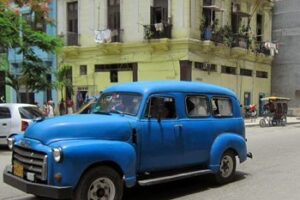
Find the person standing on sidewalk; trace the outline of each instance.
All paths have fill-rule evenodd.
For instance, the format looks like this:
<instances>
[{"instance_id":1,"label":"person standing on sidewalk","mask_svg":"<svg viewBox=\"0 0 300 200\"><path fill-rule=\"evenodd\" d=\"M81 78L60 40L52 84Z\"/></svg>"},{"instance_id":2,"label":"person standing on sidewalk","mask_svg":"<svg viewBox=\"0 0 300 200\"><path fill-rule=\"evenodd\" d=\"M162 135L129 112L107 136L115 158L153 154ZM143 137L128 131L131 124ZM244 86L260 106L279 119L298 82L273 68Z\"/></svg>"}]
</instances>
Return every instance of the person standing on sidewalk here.
<instances>
[{"instance_id":1,"label":"person standing on sidewalk","mask_svg":"<svg viewBox=\"0 0 300 200\"><path fill-rule=\"evenodd\" d=\"M50 117L54 117L54 109L52 105L52 102L50 101L48 101L47 108L47 115L50 119Z\"/></svg>"},{"instance_id":2,"label":"person standing on sidewalk","mask_svg":"<svg viewBox=\"0 0 300 200\"><path fill-rule=\"evenodd\" d=\"M59 105L59 109L60 115L65 115L66 113L65 102L63 98L62 98Z\"/></svg>"},{"instance_id":3,"label":"person standing on sidewalk","mask_svg":"<svg viewBox=\"0 0 300 200\"><path fill-rule=\"evenodd\" d=\"M69 97L66 103L67 109L67 114L73 114L73 108L74 104L72 99L70 98Z\"/></svg>"}]
</instances>

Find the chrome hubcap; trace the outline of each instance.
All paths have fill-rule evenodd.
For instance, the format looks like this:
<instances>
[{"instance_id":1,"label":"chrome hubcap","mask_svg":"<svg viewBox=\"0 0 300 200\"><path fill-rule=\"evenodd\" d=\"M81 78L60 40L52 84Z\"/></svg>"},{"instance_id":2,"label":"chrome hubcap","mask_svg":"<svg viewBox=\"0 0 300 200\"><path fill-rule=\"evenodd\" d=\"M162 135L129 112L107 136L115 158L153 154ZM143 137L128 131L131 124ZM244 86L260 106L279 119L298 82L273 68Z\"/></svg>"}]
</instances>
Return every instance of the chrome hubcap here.
<instances>
[{"instance_id":1,"label":"chrome hubcap","mask_svg":"<svg viewBox=\"0 0 300 200\"><path fill-rule=\"evenodd\" d=\"M90 186L88 192L88 200L113 200L115 196L116 192L115 186L114 185L112 181L108 178L97 178Z\"/></svg>"},{"instance_id":2,"label":"chrome hubcap","mask_svg":"<svg viewBox=\"0 0 300 200\"><path fill-rule=\"evenodd\" d=\"M225 178L229 177L232 173L233 172L234 162L231 156L225 155L222 160L221 163L220 169L221 175L221 176Z\"/></svg>"}]
</instances>

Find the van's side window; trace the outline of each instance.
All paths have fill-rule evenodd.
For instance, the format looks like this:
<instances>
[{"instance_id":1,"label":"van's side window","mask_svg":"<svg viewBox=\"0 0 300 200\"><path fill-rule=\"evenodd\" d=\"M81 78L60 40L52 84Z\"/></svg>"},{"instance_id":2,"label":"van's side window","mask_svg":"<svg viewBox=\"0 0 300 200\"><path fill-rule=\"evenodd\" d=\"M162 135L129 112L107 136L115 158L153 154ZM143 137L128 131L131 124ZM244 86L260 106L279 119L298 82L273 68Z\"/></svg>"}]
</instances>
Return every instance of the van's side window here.
<instances>
[{"instance_id":1,"label":"van's side window","mask_svg":"<svg viewBox=\"0 0 300 200\"><path fill-rule=\"evenodd\" d=\"M198 96L194 95L196 96L187 96L186 99L186 107L187 115L190 117L204 117L209 115L208 102L207 98L203 96Z\"/></svg>"},{"instance_id":2,"label":"van's side window","mask_svg":"<svg viewBox=\"0 0 300 200\"><path fill-rule=\"evenodd\" d=\"M211 102L212 106L212 111L214 116L223 117L229 117L233 115L232 108L232 104L230 99L225 97L214 97Z\"/></svg>"},{"instance_id":3,"label":"van's side window","mask_svg":"<svg viewBox=\"0 0 300 200\"><path fill-rule=\"evenodd\" d=\"M156 97L151 97L148 103L145 115L145 117L155 118L166 119L173 119L177 117L176 111L175 100L173 97L162 97L154 96Z\"/></svg>"}]
</instances>

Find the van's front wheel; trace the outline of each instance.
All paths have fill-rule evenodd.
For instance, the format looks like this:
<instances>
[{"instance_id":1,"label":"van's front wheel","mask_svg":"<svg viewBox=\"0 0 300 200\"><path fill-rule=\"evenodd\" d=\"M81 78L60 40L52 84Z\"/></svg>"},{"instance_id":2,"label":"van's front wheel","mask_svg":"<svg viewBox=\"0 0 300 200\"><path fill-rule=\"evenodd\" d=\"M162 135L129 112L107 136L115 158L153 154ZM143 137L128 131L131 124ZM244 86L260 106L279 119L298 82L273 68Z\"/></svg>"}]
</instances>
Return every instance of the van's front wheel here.
<instances>
[{"instance_id":1,"label":"van's front wheel","mask_svg":"<svg viewBox=\"0 0 300 200\"><path fill-rule=\"evenodd\" d=\"M97 167L90 170L83 176L79 184L76 189L75 194L75 200L99 200L97 199L104 200L121 200L123 195L123 184L122 180L120 176L116 171L109 167L101 166L102 167Z\"/></svg>"},{"instance_id":2,"label":"van's front wheel","mask_svg":"<svg viewBox=\"0 0 300 200\"><path fill-rule=\"evenodd\" d=\"M224 184L232 181L235 175L236 167L236 163L235 154L231 151L226 151L222 156L220 163L220 167L219 170L215 176L216 182L220 184Z\"/></svg>"}]
</instances>

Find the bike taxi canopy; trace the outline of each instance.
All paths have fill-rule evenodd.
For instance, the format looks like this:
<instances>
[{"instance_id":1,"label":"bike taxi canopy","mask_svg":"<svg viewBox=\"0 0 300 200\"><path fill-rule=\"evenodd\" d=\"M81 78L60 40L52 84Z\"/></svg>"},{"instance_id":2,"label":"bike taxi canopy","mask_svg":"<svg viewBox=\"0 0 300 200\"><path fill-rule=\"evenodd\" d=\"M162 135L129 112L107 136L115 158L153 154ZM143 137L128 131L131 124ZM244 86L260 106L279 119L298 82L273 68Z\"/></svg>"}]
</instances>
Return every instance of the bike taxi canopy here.
<instances>
[{"instance_id":1,"label":"bike taxi canopy","mask_svg":"<svg viewBox=\"0 0 300 200\"><path fill-rule=\"evenodd\" d=\"M268 100L275 101L290 101L290 98L285 97L281 97L271 96L269 97L265 97L260 99L263 101L270 101Z\"/></svg>"}]
</instances>

